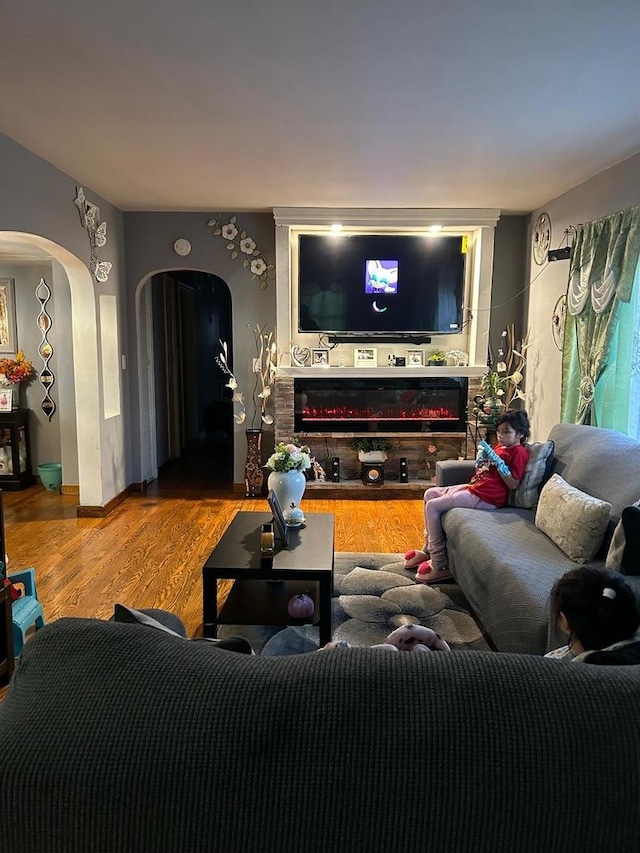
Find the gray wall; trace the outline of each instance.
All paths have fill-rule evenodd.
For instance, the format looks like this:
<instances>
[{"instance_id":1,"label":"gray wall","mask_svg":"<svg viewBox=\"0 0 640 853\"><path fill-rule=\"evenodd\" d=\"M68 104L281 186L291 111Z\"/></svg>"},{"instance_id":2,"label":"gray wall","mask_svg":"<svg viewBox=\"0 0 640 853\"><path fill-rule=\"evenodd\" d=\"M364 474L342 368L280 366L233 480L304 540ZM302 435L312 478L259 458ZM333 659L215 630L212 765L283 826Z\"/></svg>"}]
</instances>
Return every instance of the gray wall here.
<instances>
[{"instance_id":1,"label":"gray wall","mask_svg":"<svg viewBox=\"0 0 640 853\"><path fill-rule=\"evenodd\" d=\"M538 267L530 258L530 285L528 291L528 324L531 330L531 347L527 369L527 383L528 407L532 416L533 436L539 439L546 437L551 427L560 420L561 353L554 346L551 331L551 319L557 299L567 292L569 261L560 261ZM529 248L533 227L540 212L544 210L550 214L552 228L552 248L558 248L563 241L565 228L590 221L636 205L640 202L640 153L615 166L600 173L585 183L550 201L530 216L528 231Z\"/></svg>"},{"instance_id":2,"label":"gray wall","mask_svg":"<svg viewBox=\"0 0 640 853\"><path fill-rule=\"evenodd\" d=\"M130 432L135 481L141 480L140 432L138 426L140 416L137 349L136 291L142 286L149 286L148 279L159 271L197 270L214 274L224 280L230 289L232 302L234 371L241 391L249 398L254 378L251 370L255 349L252 330L257 324L275 328L275 284L261 292L259 283L243 265L241 257L232 260L225 241L206 225L215 210L210 213L165 213L139 212L125 213L127 298L130 321L128 333L129 374L131 393L131 423L136 425ZM268 261L274 263L275 253L274 222L272 214L238 213L236 226L253 239ZM244 435L246 425L235 425L234 482L243 483L246 446ZM189 239L193 249L187 257L179 257L173 250L173 244L178 237ZM220 214L225 222L233 213ZM250 405L246 417L251 418Z\"/></svg>"},{"instance_id":3,"label":"gray wall","mask_svg":"<svg viewBox=\"0 0 640 853\"><path fill-rule=\"evenodd\" d=\"M5 136L0 135L0 252L3 251L3 232L15 232L44 238L62 249L65 260L60 263L76 265L79 260L88 269L90 262L90 247L87 233L81 225L77 208L73 203L79 183ZM90 389L94 396L98 385L99 405L86 414L94 420L98 436L91 436L92 447L76 450L73 456L94 461L95 469L88 473L87 480L93 482L91 502L105 503L132 481L126 424L129 417L125 376L123 390L124 404L120 416L105 419L103 415L100 348L98 343L98 363L81 363L76 378L82 390ZM91 279L93 312L90 323L95 324L99 343L100 320L98 310L98 294L114 294L118 298L121 345L126 335L127 322L124 296L124 246L122 213L86 186L87 199L100 206L101 219L108 222L108 243L100 252L100 258L111 262L113 266L108 283L98 285ZM59 391L66 406L58 409L50 423L38 422L37 435L38 446L63 462L63 481L68 483L78 476L70 460L72 444L76 443L74 423L86 413L70 411L73 393L63 386L64 365L58 361ZM71 298L61 267L54 267L52 276L58 308L54 328L58 345L56 357L70 359L71 323ZM32 296L30 283L27 288L27 301ZM34 393L30 391L30 405ZM30 352L29 357L38 355Z\"/></svg>"},{"instance_id":4,"label":"gray wall","mask_svg":"<svg viewBox=\"0 0 640 853\"><path fill-rule=\"evenodd\" d=\"M524 332L524 319L526 307L525 288L525 280L527 216L501 216L496 227L492 286L492 303L490 327L490 338L492 347L499 348L502 331L512 322L515 326L516 338L520 340Z\"/></svg>"}]
</instances>

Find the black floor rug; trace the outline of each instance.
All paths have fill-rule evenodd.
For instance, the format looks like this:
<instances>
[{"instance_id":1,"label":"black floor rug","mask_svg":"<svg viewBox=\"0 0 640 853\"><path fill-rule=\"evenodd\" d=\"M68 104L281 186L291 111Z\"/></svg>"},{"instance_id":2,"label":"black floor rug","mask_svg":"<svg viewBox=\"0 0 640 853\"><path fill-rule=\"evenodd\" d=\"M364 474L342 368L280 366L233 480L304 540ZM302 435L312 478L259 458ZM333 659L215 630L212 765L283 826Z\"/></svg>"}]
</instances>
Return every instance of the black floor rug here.
<instances>
[{"instance_id":1,"label":"black floor rug","mask_svg":"<svg viewBox=\"0 0 640 853\"><path fill-rule=\"evenodd\" d=\"M401 625L411 623L426 625L439 633L453 649L484 649L489 648L464 596L456 584L449 582L431 586L414 582L413 571L404 570L402 554L360 553L341 552L335 555L334 594L332 605L332 623L333 641L347 641L350 645L367 647L384 641L390 632ZM252 645L256 653L268 655L285 655L309 652L318 649L318 629L311 625L273 626L220 625L219 636L239 635L245 637Z\"/></svg>"}]
</instances>

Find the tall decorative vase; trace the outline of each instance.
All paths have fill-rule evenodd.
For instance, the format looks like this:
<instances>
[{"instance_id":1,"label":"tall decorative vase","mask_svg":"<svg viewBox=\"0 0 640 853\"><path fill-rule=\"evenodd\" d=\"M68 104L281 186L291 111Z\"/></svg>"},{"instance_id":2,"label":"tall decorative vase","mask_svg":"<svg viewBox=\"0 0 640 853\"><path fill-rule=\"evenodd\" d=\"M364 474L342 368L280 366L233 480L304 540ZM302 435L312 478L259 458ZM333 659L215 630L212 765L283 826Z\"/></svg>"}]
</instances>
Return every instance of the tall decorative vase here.
<instances>
[{"instance_id":1,"label":"tall decorative vase","mask_svg":"<svg viewBox=\"0 0 640 853\"><path fill-rule=\"evenodd\" d=\"M262 429L246 429L247 453L245 467L245 497L258 497L262 496L264 477L261 455Z\"/></svg>"},{"instance_id":2,"label":"tall decorative vase","mask_svg":"<svg viewBox=\"0 0 640 853\"><path fill-rule=\"evenodd\" d=\"M299 507L306 487L306 478L302 471L293 470L285 472L272 471L268 478L268 490L273 490L283 511L285 521L292 524L300 524L305 517Z\"/></svg>"}]
</instances>

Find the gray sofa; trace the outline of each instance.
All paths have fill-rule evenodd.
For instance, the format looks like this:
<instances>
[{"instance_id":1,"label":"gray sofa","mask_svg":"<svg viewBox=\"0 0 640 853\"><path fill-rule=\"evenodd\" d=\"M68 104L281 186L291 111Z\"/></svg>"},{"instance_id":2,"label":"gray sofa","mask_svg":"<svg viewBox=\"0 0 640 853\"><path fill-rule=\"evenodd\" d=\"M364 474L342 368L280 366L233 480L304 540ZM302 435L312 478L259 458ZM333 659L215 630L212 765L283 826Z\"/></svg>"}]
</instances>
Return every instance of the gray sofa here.
<instances>
[{"instance_id":1,"label":"gray sofa","mask_svg":"<svg viewBox=\"0 0 640 853\"><path fill-rule=\"evenodd\" d=\"M423 653L362 649L330 650L286 657L259 657L238 654L138 625L64 618L46 626L27 642L0 713L0 850L24 853L144 853L300 853L426 851L433 853L551 853L637 852L640 848L637 793L640 788L640 675L637 667L605 667L554 661L537 657L472 651Z\"/></svg>"},{"instance_id":2,"label":"gray sofa","mask_svg":"<svg viewBox=\"0 0 640 853\"><path fill-rule=\"evenodd\" d=\"M549 595L555 580L578 565L534 525L535 509L521 509L509 506L491 513L457 508L446 513L443 519L450 569L497 651L542 654L563 641L549 618ZM601 552L588 564L604 567L608 542L623 509L640 499L640 444L617 432L596 427L568 424L556 424L548 437L555 443L552 471L580 490L612 504L610 528ZM437 462L438 485L448 485L468 481L473 462ZM628 577L629 583L640 596L640 577Z\"/></svg>"}]
</instances>

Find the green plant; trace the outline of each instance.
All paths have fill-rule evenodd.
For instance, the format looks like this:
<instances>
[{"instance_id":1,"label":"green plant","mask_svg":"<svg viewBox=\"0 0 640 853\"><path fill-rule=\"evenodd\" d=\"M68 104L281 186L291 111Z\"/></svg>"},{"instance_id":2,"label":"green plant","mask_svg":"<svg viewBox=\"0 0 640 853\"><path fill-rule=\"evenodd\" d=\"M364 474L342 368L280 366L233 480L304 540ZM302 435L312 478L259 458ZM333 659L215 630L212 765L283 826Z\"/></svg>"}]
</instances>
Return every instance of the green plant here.
<instances>
[{"instance_id":1,"label":"green plant","mask_svg":"<svg viewBox=\"0 0 640 853\"><path fill-rule=\"evenodd\" d=\"M376 451L382 451L387 452L391 450L393 445L390 440L383 438L376 437L370 438L363 437L354 439L351 445L352 449L365 452Z\"/></svg>"},{"instance_id":2,"label":"green plant","mask_svg":"<svg viewBox=\"0 0 640 853\"><path fill-rule=\"evenodd\" d=\"M446 353L440 349L435 349L429 353L428 357L428 361L446 361L447 357Z\"/></svg>"}]
</instances>

